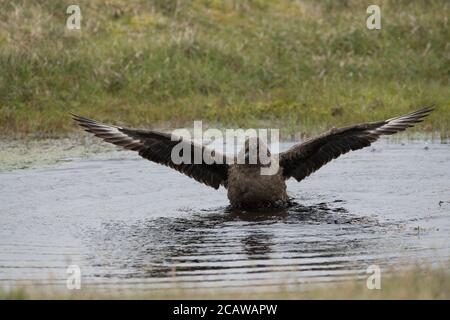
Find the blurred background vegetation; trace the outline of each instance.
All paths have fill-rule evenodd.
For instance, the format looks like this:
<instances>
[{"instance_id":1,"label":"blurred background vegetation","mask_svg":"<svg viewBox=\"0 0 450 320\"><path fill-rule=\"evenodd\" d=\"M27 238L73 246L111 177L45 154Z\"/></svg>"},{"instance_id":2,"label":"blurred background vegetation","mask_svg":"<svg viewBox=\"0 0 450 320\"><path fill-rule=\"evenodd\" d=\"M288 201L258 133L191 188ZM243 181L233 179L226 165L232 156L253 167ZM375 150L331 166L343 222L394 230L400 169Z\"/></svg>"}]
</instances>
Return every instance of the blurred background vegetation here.
<instances>
[{"instance_id":1,"label":"blurred background vegetation","mask_svg":"<svg viewBox=\"0 0 450 320\"><path fill-rule=\"evenodd\" d=\"M434 102L439 109L420 127L421 131L434 132L448 138L450 131L450 2L446 0L415 1L397 0L377 0L382 16L382 30L366 29L367 7L375 1L345 0L283 0L279 1L251 0L104 0L34 0L0 0L0 135L8 137L34 136L38 137L63 136L76 130L67 112L94 117L105 122L157 128L192 127L192 120L204 120L214 126L253 127L262 126L281 127L286 133L299 132L311 134L333 126L394 116ZM66 30L66 8L75 2L81 7L82 20L80 32Z\"/></svg>"}]
</instances>

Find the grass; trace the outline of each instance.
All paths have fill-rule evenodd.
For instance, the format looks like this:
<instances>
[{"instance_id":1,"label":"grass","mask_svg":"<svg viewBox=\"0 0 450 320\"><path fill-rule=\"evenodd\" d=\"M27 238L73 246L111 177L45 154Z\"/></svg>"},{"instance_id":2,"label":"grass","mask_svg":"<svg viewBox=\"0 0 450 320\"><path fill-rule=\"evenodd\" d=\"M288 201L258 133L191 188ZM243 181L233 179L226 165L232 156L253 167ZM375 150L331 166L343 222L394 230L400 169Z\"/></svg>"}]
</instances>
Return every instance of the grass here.
<instances>
[{"instance_id":1,"label":"grass","mask_svg":"<svg viewBox=\"0 0 450 320\"><path fill-rule=\"evenodd\" d=\"M10 290L0 290L0 299L450 299L450 278L448 268L438 268L416 267L408 271L393 272L381 278L381 290L369 290L366 286L366 280L362 279L327 285L314 285L292 288L288 289L282 286L270 291L261 290L251 291L243 289L228 291L221 289L212 291L179 289L175 288L156 291L124 291L111 289L99 291L94 288L90 288L78 290L58 290L54 288L47 288L40 286L18 286Z\"/></svg>"},{"instance_id":2,"label":"grass","mask_svg":"<svg viewBox=\"0 0 450 320\"><path fill-rule=\"evenodd\" d=\"M283 127L285 132L315 133L329 127L394 116L427 104L435 103L439 108L419 130L448 137L450 132L450 33L449 18L450 4L447 0L415 1L381 0L382 30L366 29L366 8L372 1L346 0L334 1L194 0L140 0L131 2L123 0L78 0L82 15L81 31L66 31L66 8L73 2L42 0L33 1L13 0L0 3L0 137L58 137L67 135L76 130L67 113L72 112L130 126L161 127L192 126L192 121L202 119L210 124L225 127Z\"/></svg>"}]
</instances>

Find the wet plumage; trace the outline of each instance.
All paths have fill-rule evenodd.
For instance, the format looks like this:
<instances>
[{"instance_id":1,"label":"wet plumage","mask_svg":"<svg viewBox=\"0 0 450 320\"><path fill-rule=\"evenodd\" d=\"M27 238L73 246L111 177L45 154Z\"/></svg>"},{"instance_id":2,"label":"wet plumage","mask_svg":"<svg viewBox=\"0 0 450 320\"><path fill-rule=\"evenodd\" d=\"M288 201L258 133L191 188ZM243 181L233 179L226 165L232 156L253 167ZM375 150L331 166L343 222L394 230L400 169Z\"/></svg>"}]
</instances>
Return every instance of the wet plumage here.
<instances>
[{"instance_id":1,"label":"wet plumage","mask_svg":"<svg viewBox=\"0 0 450 320\"><path fill-rule=\"evenodd\" d=\"M265 149L273 161L279 160L279 169L274 175L261 175L260 170L263 164L231 163L226 156L215 151L209 150L204 146L171 134L163 133L151 130L142 130L104 124L88 118L73 115L75 121L87 131L107 142L138 152L140 156L156 163L170 167L206 185L218 189L221 185L228 190L228 197L232 206L237 207L261 207L286 205L289 201L285 181L291 177L300 181L332 160L350 151L361 149L370 145L383 135L390 135L404 130L420 122L433 111L433 107L426 107L409 114L381 121L360 124L334 129L296 145L277 155L271 155L269 150L260 140L256 139L257 147ZM172 149L179 143L188 145L191 151L189 163L175 163L172 159ZM207 158L202 158L200 163L195 163L194 155L197 151ZM249 152L249 144L247 143L242 152Z\"/></svg>"}]
</instances>

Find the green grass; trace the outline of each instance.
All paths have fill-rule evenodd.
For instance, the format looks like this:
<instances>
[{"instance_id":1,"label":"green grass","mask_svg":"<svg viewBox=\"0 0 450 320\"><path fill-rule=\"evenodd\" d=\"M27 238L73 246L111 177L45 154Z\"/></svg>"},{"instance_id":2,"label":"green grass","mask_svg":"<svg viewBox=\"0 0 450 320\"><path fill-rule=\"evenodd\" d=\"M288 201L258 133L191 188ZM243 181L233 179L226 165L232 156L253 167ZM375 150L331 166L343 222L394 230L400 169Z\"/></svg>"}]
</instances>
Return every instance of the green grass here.
<instances>
[{"instance_id":1,"label":"green grass","mask_svg":"<svg viewBox=\"0 0 450 320\"><path fill-rule=\"evenodd\" d=\"M368 290L366 284L366 279L360 279L339 283L323 285L292 286L292 281L290 287L282 286L266 291L265 289L251 290L243 288L236 290L217 289L217 290L169 288L157 291L153 290L131 290L109 289L99 290L94 287L83 288L76 290L57 289L53 287L33 286L20 286L7 290L0 290L0 299L450 299L450 279L448 266L440 268L416 267L408 271L398 272L393 271L381 277L381 289Z\"/></svg>"},{"instance_id":2,"label":"green grass","mask_svg":"<svg viewBox=\"0 0 450 320\"><path fill-rule=\"evenodd\" d=\"M72 112L130 126L159 127L193 126L191 121L201 119L213 125L232 127L272 126L284 128L285 132L315 133L328 127L394 116L427 104L435 103L439 108L419 130L448 137L450 132L450 4L447 0L417 1L378 0L382 13L382 29L369 31L366 27L366 8L372 1L347 0L337 1L191 0L143 0L130 2L123 0L78 0L83 18L81 31L69 31L65 29L66 9L71 1L39 0L35 1L13 0L0 3L0 135L8 137L56 137L71 134L75 129L67 112Z\"/></svg>"}]
</instances>

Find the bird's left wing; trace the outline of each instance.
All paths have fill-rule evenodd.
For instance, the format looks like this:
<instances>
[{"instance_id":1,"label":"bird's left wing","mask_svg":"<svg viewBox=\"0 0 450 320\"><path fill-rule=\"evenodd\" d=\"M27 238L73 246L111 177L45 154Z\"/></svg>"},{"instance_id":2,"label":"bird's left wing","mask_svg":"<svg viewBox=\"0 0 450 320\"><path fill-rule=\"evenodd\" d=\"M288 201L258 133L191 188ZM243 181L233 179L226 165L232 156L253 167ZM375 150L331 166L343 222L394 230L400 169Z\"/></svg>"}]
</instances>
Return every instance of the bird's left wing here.
<instances>
[{"instance_id":1,"label":"bird's left wing","mask_svg":"<svg viewBox=\"0 0 450 320\"><path fill-rule=\"evenodd\" d=\"M382 121L360 124L331 130L319 136L306 141L304 143L295 145L285 152L280 153L279 158L279 163L283 170L283 173L286 179L292 177L300 181L333 159L352 150L357 150L368 146L382 135L388 135L396 133L414 125L422 121L434 108L432 107L426 107L411 113Z\"/></svg>"},{"instance_id":2,"label":"bird's left wing","mask_svg":"<svg viewBox=\"0 0 450 320\"><path fill-rule=\"evenodd\" d=\"M225 156L214 151L206 150L206 147L180 137L165 133L149 130L132 129L106 124L84 117L73 115L73 119L86 131L91 133L107 142L117 145L129 150L137 151L141 157L149 160L172 168L208 186L218 189L220 185L226 186L228 175L228 165ZM172 149L179 144L183 144L179 147L186 147L185 150L190 150L190 160L182 163L172 160ZM194 154L201 155L200 161L195 162ZM221 162L216 160L221 158ZM205 158L210 155L209 159Z\"/></svg>"}]
</instances>

